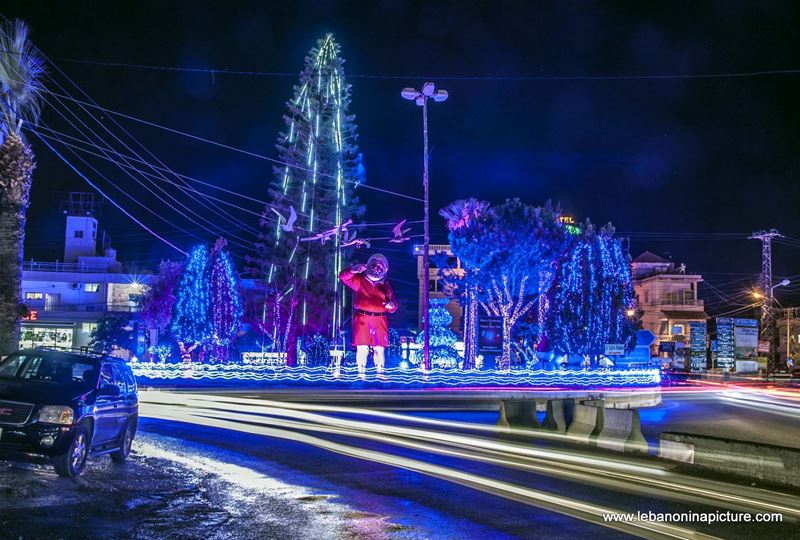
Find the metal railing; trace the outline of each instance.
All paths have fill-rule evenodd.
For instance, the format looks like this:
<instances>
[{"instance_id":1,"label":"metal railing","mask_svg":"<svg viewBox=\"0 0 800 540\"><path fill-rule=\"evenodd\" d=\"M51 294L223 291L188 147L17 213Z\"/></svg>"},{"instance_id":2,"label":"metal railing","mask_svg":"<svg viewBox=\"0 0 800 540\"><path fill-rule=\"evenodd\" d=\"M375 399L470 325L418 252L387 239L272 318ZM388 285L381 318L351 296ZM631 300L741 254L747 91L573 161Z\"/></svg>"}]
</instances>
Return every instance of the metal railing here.
<instances>
[{"instance_id":1,"label":"metal railing","mask_svg":"<svg viewBox=\"0 0 800 540\"><path fill-rule=\"evenodd\" d=\"M109 273L109 264L89 264L80 262L76 263L66 263L57 261L53 262L40 262L39 261L23 261L23 271L30 271L65 272L88 273Z\"/></svg>"},{"instance_id":2,"label":"metal railing","mask_svg":"<svg viewBox=\"0 0 800 540\"><path fill-rule=\"evenodd\" d=\"M668 298L659 298L661 299L656 299L645 302L640 302L639 305L646 306L697 306L702 307L704 304L704 300L700 299L696 300L692 299Z\"/></svg>"}]
</instances>

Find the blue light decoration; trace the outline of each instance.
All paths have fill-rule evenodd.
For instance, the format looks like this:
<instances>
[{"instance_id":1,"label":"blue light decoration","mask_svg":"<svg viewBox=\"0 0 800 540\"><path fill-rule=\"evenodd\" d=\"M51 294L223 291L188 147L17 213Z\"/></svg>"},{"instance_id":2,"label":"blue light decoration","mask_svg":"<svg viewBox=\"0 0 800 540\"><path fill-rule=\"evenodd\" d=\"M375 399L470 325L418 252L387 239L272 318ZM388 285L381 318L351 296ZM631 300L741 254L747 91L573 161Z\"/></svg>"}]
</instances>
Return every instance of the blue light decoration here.
<instances>
[{"instance_id":1,"label":"blue light decoration","mask_svg":"<svg viewBox=\"0 0 800 540\"><path fill-rule=\"evenodd\" d=\"M385 386L409 386L426 388L441 387L461 387L572 388L651 387L660 386L661 374L660 369L646 369L611 371L578 371L516 370L511 372L476 370L458 370L435 368L424 374L420 370L398 367L385 370L386 382L376 383ZM200 365L133 363L132 368L141 385L183 381L192 385L207 382L211 384L228 383L267 383L271 385L326 386L345 386L353 384L360 384L356 367L343 367L338 373L329 366L288 368L265 365L210 364ZM374 369L367 369L367 377L374 378L376 374Z\"/></svg>"},{"instance_id":2,"label":"blue light decoration","mask_svg":"<svg viewBox=\"0 0 800 540\"><path fill-rule=\"evenodd\" d=\"M454 347L458 337L449 329L453 318L446 308L449 298L431 298L429 302L430 306L429 316L430 326L430 355L432 366L443 368L456 368L460 359L458 352ZM416 344L422 344L425 336L420 332L415 339Z\"/></svg>"},{"instance_id":3,"label":"blue light decoration","mask_svg":"<svg viewBox=\"0 0 800 540\"><path fill-rule=\"evenodd\" d=\"M241 327L241 322L243 315L243 311L238 282L230 256L226 251L220 249L215 251L211 267L210 282L212 320L212 339L214 344L223 347L228 347L236 336Z\"/></svg>"},{"instance_id":4,"label":"blue light decoration","mask_svg":"<svg viewBox=\"0 0 800 540\"><path fill-rule=\"evenodd\" d=\"M268 208L264 222L274 226L274 234L264 242L265 252L259 254L269 285L278 292L284 300L281 317L312 333L325 333L335 339L343 323L345 292L338 279L339 272L348 264L350 250L342 247L339 235L333 235L331 243L298 242L298 231L306 235L335 227L363 211L353 193L355 186L364 182L365 171L355 142L357 133L353 115L349 114L350 88L344 77L344 61L333 35L328 34L308 53L294 97L287 103L286 132L279 135L277 146L280 160L287 165L275 168L276 177L270 188L270 201L274 208L296 208L298 217L293 231L285 231L283 222L274 223L274 214ZM295 346L297 328L291 327L286 348Z\"/></svg>"},{"instance_id":5,"label":"blue light decoration","mask_svg":"<svg viewBox=\"0 0 800 540\"><path fill-rule=\"evenodd\" d=\"M546 336L555 351L559 353L588 355L595 358L604 353L606 344L622 344L627 353L635 346L636 329L633 319L627 314L634 306L629 263L623 252L620 241L613 238L604 231L596 232L589 228L554 265L555 270L547 295L547 301L539 304L547 307L547 313L541 314Z\"/></svg>"},{"instance_id":6,"label":"blue light decoration","mask_svg":"<svg viewBox=\"0 0 800 540\"><path fill-rule=\"evenodd\" d=\"M206 245L198 245L191 250L178 288L171 328L173 334L183 349L184 345L196 347L209 343L212 337L212 324L209 317L210 311L209 289L207 280L208 252Z\"/></svg>"}]
</instances>

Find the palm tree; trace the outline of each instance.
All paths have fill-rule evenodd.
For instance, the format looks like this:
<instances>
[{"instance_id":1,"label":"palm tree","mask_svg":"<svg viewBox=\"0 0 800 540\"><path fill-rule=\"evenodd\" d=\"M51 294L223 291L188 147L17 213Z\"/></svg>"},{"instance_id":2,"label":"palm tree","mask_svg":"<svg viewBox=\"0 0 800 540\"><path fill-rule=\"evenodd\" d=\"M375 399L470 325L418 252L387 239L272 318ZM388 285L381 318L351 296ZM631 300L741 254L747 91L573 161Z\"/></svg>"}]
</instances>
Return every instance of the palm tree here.
<instances>
[{"instance_id":1,"label":"palm tree","mask_svg":"<svg viewBox=\"0 0 800 540\"><path fill-rule=\"evenodd\" d=\"M25 219L34 167L34 155L30 145L23 137L21 132L24 122L36 123L40 112L40 100L43 90L41 80L44 74L44 62L37 50L28 39L28 29L24 22L17 20L0 26L0 118L0 355L6 355L18 348L19 330L21 274L23 254Z\"/></svg>"}]
</instances>

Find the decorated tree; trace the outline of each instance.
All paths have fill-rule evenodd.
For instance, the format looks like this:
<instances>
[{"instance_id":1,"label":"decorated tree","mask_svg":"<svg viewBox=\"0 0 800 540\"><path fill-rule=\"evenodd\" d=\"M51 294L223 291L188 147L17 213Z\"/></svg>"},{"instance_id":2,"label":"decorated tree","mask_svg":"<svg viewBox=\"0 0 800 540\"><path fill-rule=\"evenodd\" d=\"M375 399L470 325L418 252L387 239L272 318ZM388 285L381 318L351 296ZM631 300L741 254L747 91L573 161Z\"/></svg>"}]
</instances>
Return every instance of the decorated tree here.
<instances>
[{"instance_id":1,"label":"decorated tree","mask_svg":"<svg viewBox=\"0 0 800 540\"><path fill-rule=\"evenodd\" d=\"M172 319L176 298L176 291L181 281L184 266L182 262L162 261L159 266L158 274L144 293L141 303L140 317L147 327L163 331L168 330Z\"/></svg>"},{"instance_id":2,"label":"decorated tree","mask_svg":"<svg viewBox=\"0 0 800 540\"><path fill-rule=\"evenodd\" d=\"M364 181L364 171L355 141L357 136L353 116L349 114L350 88L345 81L342 57L333 36L328 34L308 54L293 98L287 103L288 113L285 117L286 132L279 135L277 146L280 161L286 164L275 168L275 178L269 191L269 206L263 214L261 223L265 231L261 236L257 255L252 261L280 301L278 321L289 330L284 341L288 366L296 363L297 337L300 332L311 334L322 333L334 338L343 322L345 292L338 279L339 272L349 264L350 249L341 248L339 235L335 235L327 242L300 242L300 236L309 236L332 228L363 213L354 194L354 187ZM293 223L288 223L293 209L297 217Z\"/></svg>"},{"instance_id":3,"label":"decorated tree","mask_svg":"<svg viewBox=\"0 0 800 540\"><path fill-rule=\"evenodd\" d=\"M453 318L445 307L449 300L445 298L431 298L430 303L430 355L432 366L437 367L452 368L457 367L459 355L454 346L457 338L450 328ZM424 340L424 333L418 333L415 339L417 344L422 344Z\"/></svg>"},{"instance_id":4,"label":"decorated tree","mask_svg":"<svg viewBox=\"0 0 800 540\"><path fill-rule=\"evenodd\" d=\"M511 332L517 322L532 308L540 290L540 276L548 270L553 260L563 247L565 236L558 220L558 211L549 203L540 207L524 204L518 199L511 199L489 211L486 203L469 202L458 206L460 211L448 212L448 224L451 229L451 249L466 268L462 278L467 293L472 293L485 312L502 320L503 349L497 365L501 369L509 369L511 362ZM465 233L455 234L453 232L464 229ZM450 223L458 224L454 230Z\"/></svg>"},{"instance_id":5,"label":"decorated tree","mask_svg":"<svg viewBox=\"0 0 800 540\"><path fill-rule=\"evenodd\" d=\"M229 347L240 330L243 314L243 310L238 281L230 256L224 249L226 244L224 240L218 240L212 253L212 260L210 264L211 333L213 344L217 346L217 359L226 361Z\"/></svg>"},{"instance_id":6,"label":"decorated tree","mask_svg":"<svg viewBox=\"0 0 800 540\"><path fill-rule=\"evenodd\" d=\"M171 325L171 329L181 348L181 355L186 359L188 353L211 343L213 332L212 322L210 318L210 299L208 283L208 251L205 245L198 245L193 248L189 254L181 280L177 290L173 319Z\"/></svg>"},{"instance_id":7,"label":"decorated tree","mask_svg":"<svg viewBox=\"0 0 800 540\"><path fill-rule=\"evenodd\" d=\"M604 353L606 344L623 344L627 353L635 346L636 326L635 317L627 315L634 305L629 262L623 251L620 241L612 237L613 229L607 228L598 232L589 224L581 236L575 238L563 256L558 259L554 267L553 278L546 293L548 310L543 318L546 337L557 353L587 355L595 366L600 355Z\"/></svg>"},{"instance_id":8,"label":"decorated tree","mask_svg":"<svg viewBox=\"0 0 800 540\"><path fill-rule=\"evenodd\" d=\"M448 236L452 252L462 261L462 268L451 267L444 254L438 254L435 259L443 285L461 303L464 316L464 341L465 345L463 369L471 369L475 367L477 322L477 300L476 296L480 283L480 269L488 260L488 255L480 237L494 217L493 211L489 203L472 198L465 200L457 200L438 212L445 220L449 232Z\"/></svg>"}]
</instances>

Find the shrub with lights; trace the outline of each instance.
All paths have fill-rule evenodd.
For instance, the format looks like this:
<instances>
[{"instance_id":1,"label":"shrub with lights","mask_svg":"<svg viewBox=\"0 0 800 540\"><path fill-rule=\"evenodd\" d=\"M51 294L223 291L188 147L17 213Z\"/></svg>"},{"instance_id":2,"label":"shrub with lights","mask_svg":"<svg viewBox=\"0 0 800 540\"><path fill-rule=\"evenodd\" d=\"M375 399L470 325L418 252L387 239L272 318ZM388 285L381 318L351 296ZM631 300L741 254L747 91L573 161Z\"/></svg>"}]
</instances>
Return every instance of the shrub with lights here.
<instances>
[{"instance_id":1,"label":"shrub with lights","mask_svg":"<svg viewBox=\"0 0 800 540\"><path fill-rule=\"evenodd\" d=\"M445 298L431 298L430 303L429 326L430 338L430 356L433 367L444 368L456 368L460 359L457 351L454 347L457 338L450 328L453 318L445 307L449 300ZM424 340L424 334L420 332L415 338L416 344L422 344ZM421 357L421 349L418 352Z\"/></svg>"}]
</instances>

